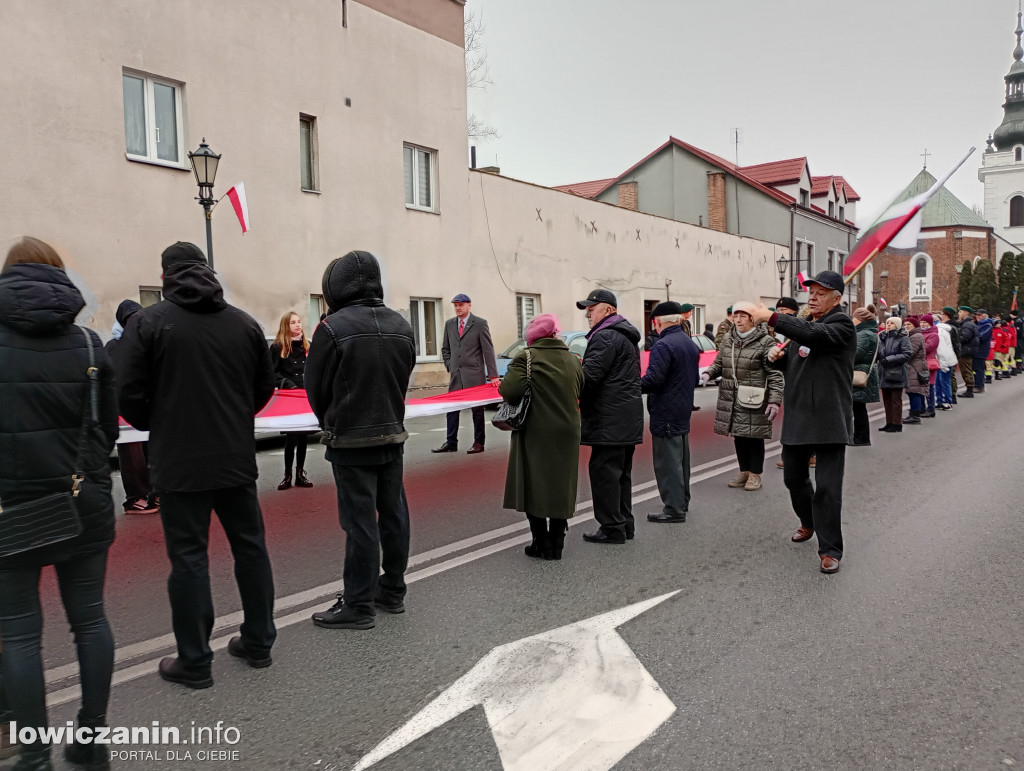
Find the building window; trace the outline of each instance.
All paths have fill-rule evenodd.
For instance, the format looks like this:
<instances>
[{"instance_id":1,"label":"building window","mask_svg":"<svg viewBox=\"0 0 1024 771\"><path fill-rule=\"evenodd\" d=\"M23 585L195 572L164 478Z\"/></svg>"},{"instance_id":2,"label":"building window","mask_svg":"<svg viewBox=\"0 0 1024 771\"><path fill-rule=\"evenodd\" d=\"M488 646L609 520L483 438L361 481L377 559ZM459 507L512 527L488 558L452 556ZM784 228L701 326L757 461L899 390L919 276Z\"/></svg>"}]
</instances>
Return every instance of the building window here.
<instances>
[{"instance_id":1,"label":"building window","mask_svg":"<svg viewBox=\"0 0 1024 771\"><path fill-rule=\"evenodd\" d=\"M412 298L410 302L410 318L415 340L417 361L437 361L440 357L440 348L439 331L441 327L440 311L441 307L441 300L437 298Z\"/></svg>"},{"instance_id":2,"label":"building window","mask_svg":"<svg viewBox=\"0 0 1024 771\"><path fill-rule=\"evenodd\" d=\"M406 144L404 148L405 203L407 207L427 211L437 212L436 199L436 163L437 155L435 151Z\"/></svg>"},{"instance_id":3,"label":"building window","mask_svg":"<svg viewBox=\"0 0 1024 771\"><path fill-rule=\"evenodd\" d=\"M184 157L182 119L182 84L137 74L123 73L122 80L126 151L127 158L171 165L182 166Z\"/></svg>"},{"instance_id":4,"label":"building window","mask_svg":"<svg viewBox=\"0 0 1024 771\"><path fill-rule=\"evenodd\" d=\"M924 300L930 300L932 293L932 261L929 255L923 252L915 255L910 262L910 297L911 301Z\"/></svg>"},{"instance_id":5,"label":"building window","mask_svg":"<svg viewBox=\"0 0 1024 771\"><path fill-rule=\"evenodd\" d=\"M838 210L839 212L838 219L845 222L845 207L841 206L840 205Z\"/></svg>"},{"instance_id":6,"label":"building window","mask_svg":"<svg viewBox=\"0 0 1024 771\"><path fill-rule=\"evenodd\" d=\"M525 330L532 319L540 313L540 295L517 294L517 326L519 337L524 337Z\"/></svg>"},{"instance_id":7,"label":"building window","mask_svg":"<svg viewBox=\"0 0 1024 771\"><path fill-rule=\"evenodd\" d=\"M796 277L798 273L803 272L807 278L816 273L814 262L814 244L806 241L796 240L794 252L795 258L792 266L793 288L794 293L804 292L807 290L799 284Z\"/></svg>"},{"instance_id":8,"label":"building window","mask_svg":"<svg viewBox=\"0 0 1024 771\"><path fill-rule=\"evenodd\" d=\"M145 286L140 286L139 289L140 304L145 308L156 304L162 301L162 289L159 287Z\"/></svg>"},{"instance_id":9,"label":"building window","mask_svg":"<svg viewBox=\"0 0 1024 771\"><path fill-rule=\"evenodd\" d=\"M827 269L836 272L841 272L844 260L847 253L834 249L829 249L828 254Z\"/></svg>"},{"instance_id":10,"label":"building window","mask_svg":"<svg viewBox=\"0 0 1024 771\"><path fill-rule=\"evenodd\" d=\"M1022 162L1022 148L1018 146L1014 150L1014 162Z\"/></svg>"},{"instance_id":11,"label":"building window","mask_svg":"<svg viewBox=\"0 0 1024 771\"><path fill-rule=\"evenodd\" d=\"M305 191L315 192L319 191L316 117L300 114L300 154L301 188Z\"/></svg>"},{"instance_id":12,"label":"building window","mask_svg":"<svg viewBox=\"0 0 1024 771\"><path fill-rule=\"evenodd\" d=\"M1014 195L1010 201L1010 227L1019 227L1024 226L1024 196L1020 195Z\"/></svg>"},{"instance_id":13,"label":"building window","mask_svg":"<svg viewBox=\"0 0 1024 771\"><path fill-rule=\"evenodd\" d=\"M810 204L809 194L808 190L800 189L799 194L799 200L800 206L805 208L809 208Z\"/></svg>"},{"instance_id":14,"label":"building window","mask_svg":"<svg viewBox=\"0 0 1024 771\"><path fill-rule=\"evenodd\" d=\"M833 201L829 201L828 206L828 216L834 219L835 213L835 204Z\"/></svg>"},{"instance_id":15,"label":"building window","mask_svg":"<svg viewBox=\"0 0 1024 771\"><path fill-rule=\"evenodd\" d=\"M318 324L321 316L327 313L328 310L323 296L319 294L310 294L309 297L308 307L309 311L307 336L312 334L311 330Z\"/></svg>"}]
</instances>

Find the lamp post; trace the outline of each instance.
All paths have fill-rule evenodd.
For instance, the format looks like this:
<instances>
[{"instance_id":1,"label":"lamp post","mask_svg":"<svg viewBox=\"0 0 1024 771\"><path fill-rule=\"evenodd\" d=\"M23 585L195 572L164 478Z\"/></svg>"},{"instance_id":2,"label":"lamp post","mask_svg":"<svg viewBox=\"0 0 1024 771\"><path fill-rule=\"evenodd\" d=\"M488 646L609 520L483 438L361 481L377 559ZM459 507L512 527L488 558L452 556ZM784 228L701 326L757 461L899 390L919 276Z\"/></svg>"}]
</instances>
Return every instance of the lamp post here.
<instances>
[{"instance_id":1,"label":"lamp post","mask_svg":"<svg viewBox=\"0 0 1024 771\"><path fill-rule=\"evenodd\" d=\"M780 298L786 295L784 288L785 277L787 268L790 262L783 253L778 259L777 262L780 284Z\"/></svg>"},{"instance_id":2,"label":"lamp post","mask_svg":"<svg viewBox=\"0 0 1024 771\"><path fill-rule=\"evenodd\" d=\"M871 293L876 311L876 322L878 319L878 317L881 312L878 303L881 293L881 289L872 289Z\"/></svg>"},{"instance_id":3,"label":"lamp post","mask_svg":"<svg viewBox=\"0 0 1024 771\"><path fill-rule=\"evenodd\" d=\"M208 261L211 269L215 266L212 250L212 236L211 219L212 209L215 203L213 196L213 188L219 162L221 155L215 154L206 143L204 137L198 149L188 154L199 189L198 201L203 208L205 213Z\"/></svg>"}]
</instances>

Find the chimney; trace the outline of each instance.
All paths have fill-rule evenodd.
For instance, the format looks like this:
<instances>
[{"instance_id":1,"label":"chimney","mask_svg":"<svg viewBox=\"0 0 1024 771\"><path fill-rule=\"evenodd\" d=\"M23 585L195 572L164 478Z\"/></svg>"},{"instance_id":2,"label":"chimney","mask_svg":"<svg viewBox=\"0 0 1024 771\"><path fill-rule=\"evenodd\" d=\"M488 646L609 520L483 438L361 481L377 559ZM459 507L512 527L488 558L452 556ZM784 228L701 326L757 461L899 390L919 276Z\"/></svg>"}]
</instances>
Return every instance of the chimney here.
<instances>
[{"instance_id":1,"label":"chimney","mask_svg":"<svg viewBox=\"0 0 1024 771\"><path fill-rule=\"evenodd\" d=\"M637 181L631 181L629 182L623 182L618 185L618 206L635 211L638 211L638 185Z\"/></svg>"},{"instance_id":2,"label":"chimney","mask_svg":"<svg viewBox=\"0 0 1024 771\"><path fill-rule=\"evenodd\" d=\"M476 146L471 146L470 151L470 155L471 159L470 168L475 170L477 166Z\"/></svg>"},{"instance_id":3,"label":"chimney","mask_svg":"<svg viewBox=\"0 0 1024 771\"><path fill-rule=\"evenodd\" d=\"M707 172L708 196L708 210L709 214L708 223L709 228L722 232L727 232L726 192L725 175L723 171Z\"/></svg>"}]
</instances>

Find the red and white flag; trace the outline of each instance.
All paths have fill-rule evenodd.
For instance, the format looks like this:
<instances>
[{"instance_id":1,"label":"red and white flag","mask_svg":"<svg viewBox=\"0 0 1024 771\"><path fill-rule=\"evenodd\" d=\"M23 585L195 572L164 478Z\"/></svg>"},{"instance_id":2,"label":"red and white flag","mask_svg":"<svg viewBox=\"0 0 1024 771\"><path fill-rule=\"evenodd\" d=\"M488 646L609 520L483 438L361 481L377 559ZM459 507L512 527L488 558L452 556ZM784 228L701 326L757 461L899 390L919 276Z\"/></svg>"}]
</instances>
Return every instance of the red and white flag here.
<instances>
[{"instance_id":1,"label":"red and white flag","mask_svg":"<svg viewBox=\"0 0 1024 771\"><path fill-rule=\"evenodd\" d=\"M796 279L798 287L802 292L805 288L805 283L807 279L806 275L802 270L796 274Z\"/></svg>"},{"instance_id":2,"label":"red and white flag","mask_svg":"<svg viewBox=\"0 0 1024 771\"><path fill-rule=\"evenodd\" d=\"M888 208L857 241L845 262L843 269L844 279L847 284L891 243L896 248L912 248L916 246L922 221L922 210L928 202L943 186L976 149L972 147L968 153L951 170L938 180L925 192L911 199L895 203Z\"/></svg>"},{"instance_id":3,"label":"red and white flag","mask_svg":"<svg viewBox=\"0 0 1024 771\"><path fill-rule=\"evenodd\" d=\"M880 297L879 299L879 303L881 307L886 308L888 307L888 305L885 299L885 298Z\"/></svg>"},{"instance_id":4,"label":"red and white flag","mask_svg":"<svg viewBox=\"0 0 1024 771\"><path fill-rule=\"evenodd\" d=\"M230 200L235 213L240 223L243 234L250 230L250 223L244 187L244 183L240 182L227 191L226 195Z\"/></svg>"}]
</instances>

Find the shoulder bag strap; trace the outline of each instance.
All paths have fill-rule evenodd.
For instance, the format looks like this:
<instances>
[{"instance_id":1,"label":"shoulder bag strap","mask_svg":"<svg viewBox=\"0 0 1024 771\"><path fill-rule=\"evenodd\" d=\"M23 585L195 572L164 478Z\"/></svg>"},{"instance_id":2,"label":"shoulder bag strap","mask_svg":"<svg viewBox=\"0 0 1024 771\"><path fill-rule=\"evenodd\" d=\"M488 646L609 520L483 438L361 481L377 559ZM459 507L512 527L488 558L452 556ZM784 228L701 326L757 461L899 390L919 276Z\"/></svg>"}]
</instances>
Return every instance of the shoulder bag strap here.
<instances>
[{"instance_id":1,"label":"shoulder bag strap","mask_svg":"<svg viewBox=\"0 0 1024 771\"><path fill-rule=\"evenodd\" d=\"M881 344L880 338L876 335L875 341L876 343L876 349L873 356L868 372L869 375L875 364Z\"/></svg>"},{"instance_id":2,"label":"shoulder bag strap","mask_svg":"<svg viewBox=\"0 0 1024 771\"><path fill-rule=\"evenodd\" d=\"M527 368L527 386L530 387L531 386L532 364L532 353L528 346L526 350Z\"/></svg>"},{"instance_id":3,"label":"shoulder bag strap","mask_svg":"<svg viewBox=\"0 0 1024 771\"><path fill-rule=\"evenodd\" d=\"M87 379L88 390L87 395L83 402L83 412L77 454L72 476L72 495L77 498L84 478L84 464L87 451L90 428L99 423L99 373L95 363L95 353L91 334L86 328L80 328L85 338L88 356Z\"/></svg>"},{"instance_id":4,"label":"shoulder bag strap","mask_svg":"<svg viewBox=\"0 0 1024 771\"><path fill-rule=\"evenodd\" d=\"M738 378L738 372L736 366L735 356L736 346L734 342L731 349L731 360L733 371L733 376L734 386L738 391L739 387ZM767 390L768 380L768 374L766 370L764 390Z\"/></svg>"}]
</instances>

